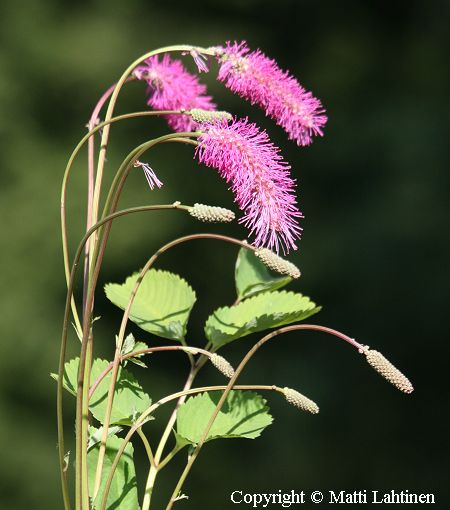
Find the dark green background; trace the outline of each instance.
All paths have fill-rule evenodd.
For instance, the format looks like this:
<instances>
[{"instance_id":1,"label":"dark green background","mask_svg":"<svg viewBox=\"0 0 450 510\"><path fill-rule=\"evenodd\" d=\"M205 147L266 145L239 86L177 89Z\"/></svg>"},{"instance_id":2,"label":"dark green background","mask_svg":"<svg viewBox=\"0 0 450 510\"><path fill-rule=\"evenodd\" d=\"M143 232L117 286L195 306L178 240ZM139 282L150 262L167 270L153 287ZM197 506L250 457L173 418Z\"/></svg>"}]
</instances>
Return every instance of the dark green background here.
<instances>
[{"instance_id":1,"label":"dark green background","mask_svg":"<svg viewBox=\"0 0 450 510\"><path fill-rule=\"evenodd\" d=\"M303 278L292 286L325 306L314 321L343 331L380 350L409 375L417 389L411 397L402 394L380 379L349 346L317 333L290 334L267 346L253 361L242 381L293 386L315 399L322 408L319 416L305 416L272 396L269 400L276 420L259 441L217 441L204 449L185 489L191 500L178 503L180 508L231 508L230 491L396 489L435 493L439 509L448 508L448 424L446 420L448 381L447 319L449 270L448 237L448 87L448 3L443 1L333 2L230 0L226 2L157 2L138 0L59 1L0 3L0 150L2 249L1 279L0 424L1 450L0 483L2 509L61 508L56 452L55 387L48 374L56 369L65 290L59 240L59 187L66 159L81 135L95 101L135 57L151 49L173 43L221 44L228 39L246 39L252 48L260 48L290 70L324 102L330 119L324 137L305 149L288 142L281 130L214 80L216 66L206 79L220 107L255 120L267 129L293 167L299 186L299 203L306 217L299 251L290 258L302 268ZM146 158L166 185L152 194L138 171L129 179L121 205L196 201L233 207L232 196L213 170L196 166L189 147L164 146L155 150ZM200 296L189 326L193 343L202 342L202 322L215 307L234 301L233 274L235 248L207 241L180 247L161 259L159 265L185 276ZM168 212L119 220L114 228L100 283L119 281L141 266L154 249L174 237L206 229L182 214ZM107 169L108 179L127 152L143 140L168 131L163 120L125 122L113 130ZM185 358L175 355L155 356L147 373L136 367L150 393L156 398L179 386L187 367ZM84 221L85 179L84 153L72 181L69 207L72 249L82 232ZM99 291L97 301L100 320L96 326L98 353L110 357L119 316ZM135 111L145 108L144 85L132 83L124 92L117 111ZM161 509L182 462L164 472L154 506ZM234 364L257 336L222 351ZM240 226L218 226L213 230L245 237ZM211 368L201 381L222 381ZM145 479L145 459L141 456L139 482ZM72 430L72 417L68 414L68 433ZM72 334L72 353L78 345Z\"/></svg>"}]
</instances>

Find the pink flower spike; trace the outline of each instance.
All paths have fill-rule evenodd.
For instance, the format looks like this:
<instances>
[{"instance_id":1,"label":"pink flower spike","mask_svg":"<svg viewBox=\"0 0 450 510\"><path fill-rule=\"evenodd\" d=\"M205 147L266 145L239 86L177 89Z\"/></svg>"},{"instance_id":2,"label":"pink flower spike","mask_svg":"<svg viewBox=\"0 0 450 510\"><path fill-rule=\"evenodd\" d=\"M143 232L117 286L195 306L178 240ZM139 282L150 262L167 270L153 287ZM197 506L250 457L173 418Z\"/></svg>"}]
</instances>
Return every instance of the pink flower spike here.
<instances>
[{"instance_id":1,"label":"pink flower spike","mask_svg":"<svg viewBox=\"0 0 450 510\"><path fill-rule=\"evenodd\" d=\"M324 109L320 101L302 87L299 82L286 71L281 70L277 63L263 54L260 50L250 52L245 42L232 44L228 41L226 46L217 51L217 59L221 65L217 79L224 82L225 86L253 104L257 104L265 110L266 115L270 117L287 132L290 139L296 141L298 145L309 145L315 135L323 136L323 128L327 121Z\"/></svg>"},{"instance_id":2,"label":"pink flower spike","mask_svg":"<svg viewBox=\"0 0 450 510\"><path fill-rule=\"evenodd\" d=\"M154 171L148 164L149 163L144 163L136 160L133 166L136 168L142 168L145 176L149 185L151 190L152 190L156 187L161 188L164 184L159 180Z\"/></svg>"},{"instance_id":3,"label":"pink flower spike","mask_svg":"<svg viewBox=\"0 0 450 510\"><path fill-rule=\"evenodd\" d=\"M240 220L250 231L250 235L255 235L254 246L265 246L278 252L281 248L284 253L288 253L290 249L297 249L295 242L300 236L301 230L296 219L303 217L296 205L295 184L289 173L290 166L284 161L277 147L272 144L265 131L260 131L258 127L244 118L228 124L226 120L202 124L199 129L204 132L198 139L199 144L195 154L199 161L218 170L220 176L226 180L235 196L235 201L245 214Z\"/></svg>"},{"instance_id":4,"label":"pink flower spike","mask_svg":"<svg viewBox=\"0 0 450 510\"><path fill-rule=\"evenodd\" d=\"M216 109L216 105L212 102L212 98L206 94L206 86L198 81L197 77L186 70L181 61L171 59L169 55L165 54L160 61L157 55L147 59L144 64L135 68L132 74L139 80L147 81L148 105L157 110L190 110L194 108L211 111ZM188 115L174 114L165 116L170 127L177 132L192 131L196 129L197 123Z\"/></svg>"}]
</instances>

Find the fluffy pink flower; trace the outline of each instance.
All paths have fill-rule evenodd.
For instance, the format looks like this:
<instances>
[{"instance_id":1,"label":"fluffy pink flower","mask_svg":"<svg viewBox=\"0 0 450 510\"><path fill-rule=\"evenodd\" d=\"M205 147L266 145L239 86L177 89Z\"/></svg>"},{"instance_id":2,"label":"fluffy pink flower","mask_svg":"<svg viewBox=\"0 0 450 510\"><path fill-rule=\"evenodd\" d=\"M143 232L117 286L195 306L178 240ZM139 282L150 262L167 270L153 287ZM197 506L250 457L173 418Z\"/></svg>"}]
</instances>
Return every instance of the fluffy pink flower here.
<instances>
[{"instance_id":1,"label":"fluffy pink flower","mask_svg":"<svg viewBox=\"0 0 450 510\"><path fill-rule=\"evenodd\" d=\"M147 81L148 105L157 110L178 110L182 109L189 110L193 108L208 110L215 110L216 106L210 96L206 95L206 86L200 83L195 75L190 74L179 60L172 60L169 55L165 54L160 62L158 56L149 57L143 65L136 67L133 73L136 78ZM196 128L196 124L189 115L167 115L166 118L170 127L177 132L191 131Z\"/></svg>"},{"instance_id":2,"label":"fluffy pink flower","mask_svg":"<svg viewBox=\"0 0 450 510\"><path fill-rule=\"evenodd\" d=\"M244 119L229 123L225 120L200 126L204 133L198 138L199 144L196 150L196 155L200 162L217 169L221 177L230 183L237 204L245 213L240 222L250 229L250 234L255 235L254 246L265 246L278 252L280 245L284 253L296 248L295 240L300 237L301 230L296 219L303 217L296 205L295 182L289 175L290 166L283 160L278 148L271 143L265 131L260 131L258 127Z\"/></svg>"},{"instance_id":3,"label":"fluffy pink flower","mask_svg":"<svg viewBox=\"0 0 450 510\"><path fill-rule=\"evenodd\" d=\"M218 59L221 64L218 77L231 90L252 103L261 106L269 117L273 118L288 134L290 139L296 141L298 145L309 145L314 135L323 135L322 128L326 123L327 119L320 101L302 87L297 80L286 71L281 70L275 61L267 57L259 50L251 52L245 42L231 44L227 42L226 48L217 48Z\"/></svg>"}]
</instances>

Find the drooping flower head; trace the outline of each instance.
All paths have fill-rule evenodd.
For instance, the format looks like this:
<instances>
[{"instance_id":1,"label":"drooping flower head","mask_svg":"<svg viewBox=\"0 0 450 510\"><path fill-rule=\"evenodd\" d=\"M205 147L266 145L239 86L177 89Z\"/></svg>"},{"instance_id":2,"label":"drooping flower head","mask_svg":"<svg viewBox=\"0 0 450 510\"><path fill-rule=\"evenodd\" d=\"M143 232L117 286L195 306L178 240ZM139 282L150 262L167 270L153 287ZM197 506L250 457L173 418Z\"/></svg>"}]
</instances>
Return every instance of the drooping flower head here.
<instances>
[{"instance_id":1,"label":"drooping flower head","mask_svg":"<svg viewBox=\"0 0 450 510\"><path fill-rule=\"evenodd\" d=\"M257 246L266 246L278 252L280 248L285 252L296 248L295 240L299 238L301 230L296 219L303 217L296 205L295 184L289 173L290 166L284 161L277 147L272 144L265 131L261 131L256 125L243 118L229 123L226 119L200 125L203 134L198 138L199 144L196 150L196 155L200 162L217 169L220 176L226 180L234 194L236 203L245 214L240 220L255 237L253 244Z\"/></svg>"},{"instance_id":2,"label":"drooping flower head","mask_svg":"<svg viewBox=\"0 0 450 510\"><path fill-rule=\"evenodd\" d=\"M320 101L302 87L297 80L286 71L281 70L277 63L266 56L260 50L250 52L245 42L233 43L227 42L226 47L219 47L215 49L220 66L218 77L228 88L253 104L257 104L265 110L266 115L270 117L287 132L290 139L303 146L308 145L312 142L312 137L316 135L323 135L322 129L327 120L324 109Z\"/></svg>"},{"instance_id":3,"label":"drooping flower head","mask_svg":"<svg viewBox=\"0 0 450 510\"><path fill-rule=\"evenodd\" d=\"M169 55L165 54L160 61L157 55L147 59L144 64L135 68L133 74L138 80L146 80L148 97L147 104L156 110L178 110L182 109L189 110L193 108L211 111L217 108L210 96L206 95L206 86L198 81L197 77L186 70L181 61L171 59ZM167 115L166 118L169 125L175 132L191 131L195 129L198 124L188 115Z\"/></svg>"}]
</instances>

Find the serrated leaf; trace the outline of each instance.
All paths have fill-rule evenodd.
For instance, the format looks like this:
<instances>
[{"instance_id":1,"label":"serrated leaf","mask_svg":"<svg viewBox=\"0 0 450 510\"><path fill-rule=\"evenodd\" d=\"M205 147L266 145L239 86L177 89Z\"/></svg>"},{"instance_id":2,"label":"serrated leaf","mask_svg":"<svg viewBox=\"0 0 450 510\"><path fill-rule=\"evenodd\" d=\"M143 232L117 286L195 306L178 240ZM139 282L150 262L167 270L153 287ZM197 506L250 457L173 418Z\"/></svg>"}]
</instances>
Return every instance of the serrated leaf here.
<instances>
[{"instance_id":1,"label":"serrated leaf","mask_svg":"<svg viewBox=\"0 0 450 510\"><path fill-rule=\"evenodd\" d=\"M144 330L161 337L176 340L183 340L186 334L186 326L191 311L196 300L195 293L185 280L174 274L166 271L156 270L149 270L143 279L135 298L130 315L130 319ZM110 301L120 308L125 310L139 274L136 273L126 279L125 283L121 284L108 283L105 287L106 295Z\"/></svg>"},{"instance_id":2,"label":"serrated leaf","mask_svg":"<svg viewBox=\"0 0 450 510\"><path fill-rule=\"evenodd\" d=\"M128 443L120 459L115 472L107 500L107 510L137 510L139 506L136 477L133 456L133 447L131 443ZM124 440L114 435L108 438L106 445L106 449L103 467L102 478L99 491L94 502L94 508L99 508L102 499L107 478L108 478L115 456L123 441ZM90 449L88 453L89 491L92 495L94 488L95 476L98 457L99 444Z\"/></svg>"},{"instance_id":3,"label":"serrated leaf","mask_svg":"<svg viewBox=\"0 0 450 510\"><path fill-rule=\"evenodd\" d=\"M318 312L320 308L307 297L299 293L280 291L265 293L249 298L235 306L219 308L210 315L205 325L205 335L218 348L238 338L260 331L300 321Z\"/></svg>"},{"instance_id":4,"label":"serrated leaf","mask_svg":"<svg viewBox=\"0 0 450 510\"><path fill-rule=\"evenodd\" d=\"M141 386L130 372L120 366L117 380L110 424L132 425L135 415L141 413L150 406L152 401L148 394L144 392ZM95 418L102 424L106 408L108 391L111 378L111 371L103 379L95 390L90 400L89 408ZM79 358L75 358L65 364L64 378L63 383L65 388L71 393L76 395L77 379ZM93 362L91 374L91 386L110 363L106 360L97 359Z\"/></svg>"},{"instance_id":5,"label":"serrated leaf","mask_svg":"<svg viewBox=\"0 0 450 510\"><path fill-rule=\"evenodd\" d=\"M241 300L257 294L261 292L276 290L283 287L291 282L292 278L288 276L274 276L263 263L256 256L252 250L241 248L238 255L235 268L235 281L238 298Z\"/></svg>"},{"instance_id":6,"label":"serrated leaf","mask_svg":"<svg viewBox=\"0 0 450 510\"><path fill-rule=\"evenodd\" d=\"M266 404L266 400L261 396L253 392L241 391L231 391L207 436L207 441L219 438L246 438L253 439L259 437L263 430L272 423L273 419ZM199 442L218 402L223 392L219 391L200 394L190 398L180 407L177 413L177 426L175 436L179 447L188 444L194 445Z\"/></svg>"},{"instance_id":7,"label":"serrated leaf","mask_svg":"<svg viewBox=\"0 0 450 510\"><path fill-rule=\"evenodd\" d=\"M87 445L88 450L94 446L101 441L103 434L103 427L97 428L90 425L88 433L88 447ZM118 426L113 426L108 428L108 437L116 434L122 431L122 428Z\"/></svg>"}]
</instances>

